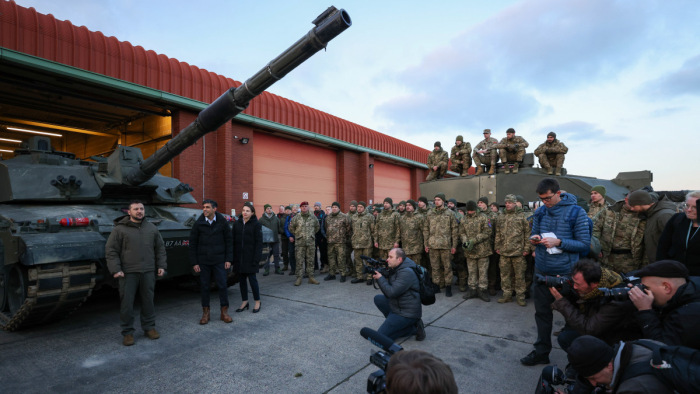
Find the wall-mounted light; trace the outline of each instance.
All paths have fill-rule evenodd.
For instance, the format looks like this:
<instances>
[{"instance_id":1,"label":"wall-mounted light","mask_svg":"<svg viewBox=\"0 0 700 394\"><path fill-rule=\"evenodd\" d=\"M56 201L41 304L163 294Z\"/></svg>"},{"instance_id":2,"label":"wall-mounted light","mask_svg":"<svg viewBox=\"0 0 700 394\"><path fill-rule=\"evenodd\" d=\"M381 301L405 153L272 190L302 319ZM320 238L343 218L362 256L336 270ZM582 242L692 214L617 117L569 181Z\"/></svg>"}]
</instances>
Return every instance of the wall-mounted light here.
<instances>
[{"instance_id":1,"label":"wall-mounted light","mask_svg":"<svg viewBox=\"0 0 700 394\"><path fill-rule=\"evenodd\" d=\"M13 153L15 152L11 150L1 149L0 148L0 152Z\"/></svg>"},{"instance_id":2,"label":"wall-mounted light","mask_svg":"<svg viewBox=\"0 0 700 394\"><path fill-rule=\"evenodd\" d=\"M243 144L248 144L249 142L249 138L241 138L240 143Z\"/></svg>"},{"instance_id":3,"label":"wall-mounted light","mask_svg":"<svg viewBox=\"0 0 700 394\"><path fill-rule=\"evenodd\" d=\"M60 134L47 132L30 130L12 127L7 127L7 130L29 133L43 135L57 137L62 137L62 135Z\"/></svg>"},{"instance_id":4,"label":"wall-mounted light","mask_svg":"<svg viewBox=\"0 0 700 394\"><path fill-rule=\"evenodd\" d=\"M0 138L0 141L2 141L14 143L20 143L23 141L19 140L3 138Z\"/></svg>"},{"instance_id":5,"label":"wall-mounted light","mask_svg":"<svg viewBox=\"0 0 700 394\"><path fill-rule=\"evenodd\" d=\"M369 164L369 168L372 169L374 166L374 164Z\"/></svg>"}]
</instances>

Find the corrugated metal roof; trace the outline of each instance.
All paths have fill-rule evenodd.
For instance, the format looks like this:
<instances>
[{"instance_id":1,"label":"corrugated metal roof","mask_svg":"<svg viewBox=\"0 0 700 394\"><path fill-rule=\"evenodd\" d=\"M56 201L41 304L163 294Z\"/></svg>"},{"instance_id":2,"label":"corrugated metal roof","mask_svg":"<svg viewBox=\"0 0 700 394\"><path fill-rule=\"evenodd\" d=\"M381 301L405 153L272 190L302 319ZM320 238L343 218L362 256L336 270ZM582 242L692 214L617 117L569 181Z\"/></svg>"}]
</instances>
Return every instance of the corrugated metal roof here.
<instances>
[{"instance_id":1,"label":"corrugated metal roof","mask_svg":"<svg viewBox=\"0 0 700 394\"><path fill-rule=\"evenodd\" d=\"M90 31L84 26L78 27L67 21L61 21L52 16L39 13L34 9L19 6L13 1L0 1L0 46L46 59L204 102L212 102L231 86L240 86L240 82L157 53L97 32ZM419 162L424 162L429 151L411 144L285 98L265 92L252 101L245 113L267 120L316 133Z\"/></svg>"}]
</instances>

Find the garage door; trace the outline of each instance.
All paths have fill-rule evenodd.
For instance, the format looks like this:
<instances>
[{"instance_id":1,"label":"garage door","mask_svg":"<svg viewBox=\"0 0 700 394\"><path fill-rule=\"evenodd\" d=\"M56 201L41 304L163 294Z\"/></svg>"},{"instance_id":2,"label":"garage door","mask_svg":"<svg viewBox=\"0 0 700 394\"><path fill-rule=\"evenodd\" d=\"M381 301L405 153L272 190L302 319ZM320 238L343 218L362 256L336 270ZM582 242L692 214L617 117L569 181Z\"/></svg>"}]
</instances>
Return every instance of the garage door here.
<instances>
[{"instance_id":1,"label":"garage door","mask_svg":"<svg viewBox=\"0 0 700 394\"><path fill-rule=\"evenodd\" d=\"M321 202L324 206L329 205L337 199L337 156L335 151L291 140L276 137L263 133L255 133L253 147L254 158L253 163L254 178L253 183L254 202L258 216L262 213L264 204L270 203L276 213L278 205L286 205L307 200L312 204L317 201Z\"/></svg>"},{"instance_id":2,"label":"garage door","mask_svg":"<svg viewBox=\"0 0 700 394\"><path fill-rule=\"evenodd\" d=\"M374 165L374 203L381 203L387 197L391 197L396 205L400 200L407 200L411 198L411 181L409 168L375 160Z\"/></svg>"}]
</instances>

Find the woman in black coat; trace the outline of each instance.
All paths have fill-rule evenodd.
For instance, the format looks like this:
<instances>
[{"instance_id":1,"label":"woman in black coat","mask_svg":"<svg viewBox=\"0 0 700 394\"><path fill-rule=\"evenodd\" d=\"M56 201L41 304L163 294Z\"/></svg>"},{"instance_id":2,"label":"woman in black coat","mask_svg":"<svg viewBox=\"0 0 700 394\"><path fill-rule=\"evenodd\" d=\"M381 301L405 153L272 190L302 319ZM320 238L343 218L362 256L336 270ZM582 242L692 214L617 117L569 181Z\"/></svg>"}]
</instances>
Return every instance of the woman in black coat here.
<instances>
[{"instance_id":1,"label":"woman in black coat","mask_svg":"<svg viewBox=\"0 0 700 394\"><path fill-rule=\"evenodd\" d=\"M659 240L657 251L656 260L675 260L684 264L690 272L690 276L700 276L700 228L698 218L698 201L700 201L700 191L696 191L688 193L685 204L683 206L683 212L672 216L666 224L666 226Z\"/></svg>"},{"instance_id":2,"label":"woman in black coat","mask_svg":"<svg viewBox=\"0 0 700 394\"><path fill-rule=\"evenodd\" d=\"M255 215L255 208L250 202L244 204L240 218L234 223L232 232L233 238L233 253L234 251L233 264L234 270L240 274L240 288L242 300L241 307L235 312L241 312L249 308L247 283L249 283L252 289L255 306L253 313L259 312L260 308L260 299L259 288L256 276L259 268L259 263L262 259L262 226Z\"/></svg>"}]
</instances>

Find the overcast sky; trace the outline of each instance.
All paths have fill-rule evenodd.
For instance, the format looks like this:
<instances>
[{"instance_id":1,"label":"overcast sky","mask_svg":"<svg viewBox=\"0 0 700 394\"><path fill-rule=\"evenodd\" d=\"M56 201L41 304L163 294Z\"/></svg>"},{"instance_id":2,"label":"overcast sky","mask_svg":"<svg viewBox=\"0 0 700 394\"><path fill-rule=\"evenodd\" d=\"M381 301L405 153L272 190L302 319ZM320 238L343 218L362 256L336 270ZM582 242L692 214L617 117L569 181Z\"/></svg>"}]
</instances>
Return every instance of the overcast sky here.
<instances>
[{"instance_id":1,"label":"overcast sky","mask_svg":"<svg viewBox=\"0 0 700 394\"><path fill-rule=\"evenodd\" d=\"M651 170L656 190L700 189L700 106L700 4L697 0L677 1L545 0L523 1L489 0L427 2L347 1L333 5L347 10L354 25L331 42L328 47L270 88L271 92L430 150L437 139L449 150L459 133L475 146L484 128L492 128L494 138L503 138L509 126L530 142L530 153L553 130L570 149L564 166L573 174L612 179L621 171ZM331 3L317 1L129 0L15 0L18 4L59 18L242 82L313 27L310 22Z\"/></svg>"}]
</instances>

